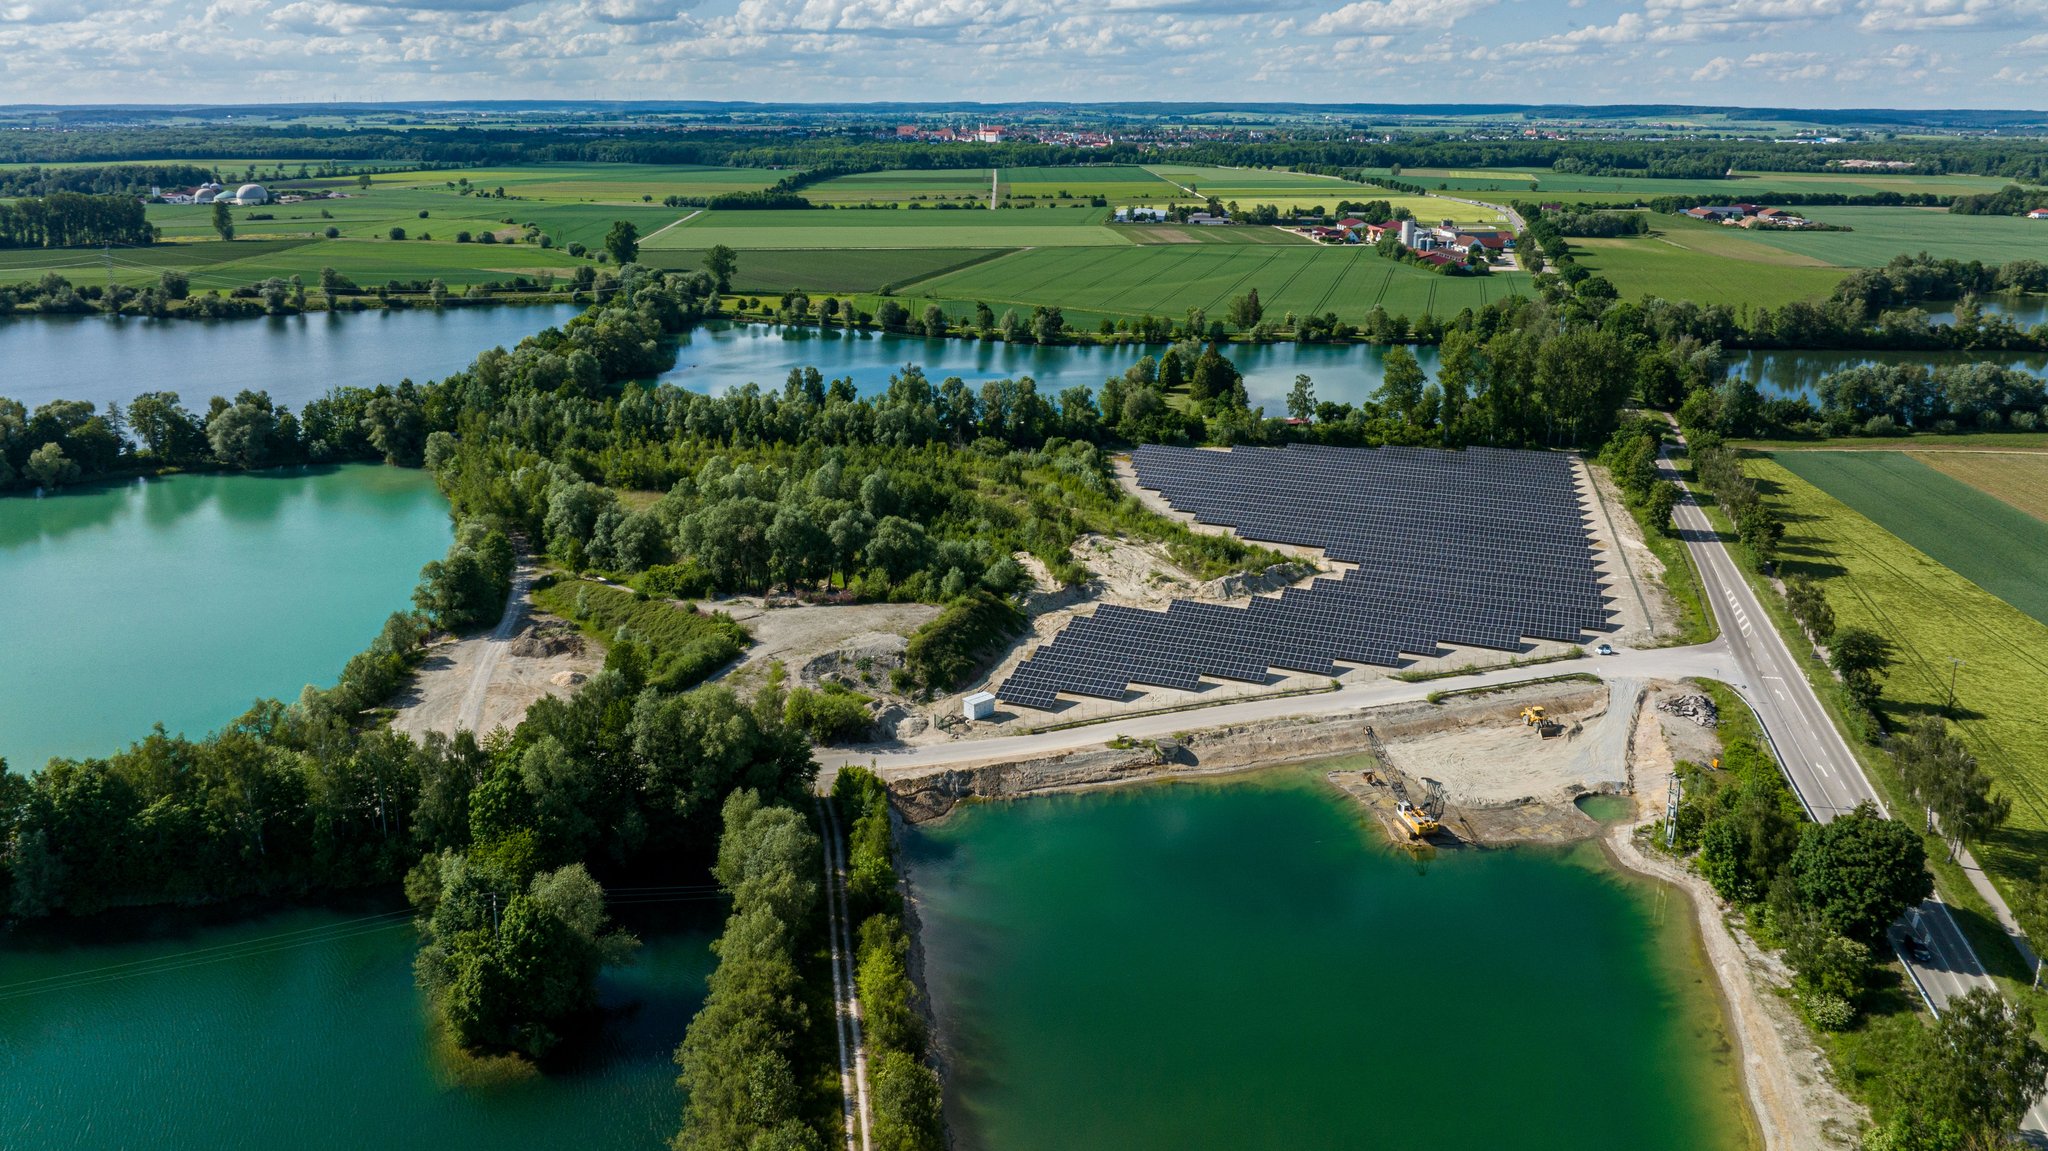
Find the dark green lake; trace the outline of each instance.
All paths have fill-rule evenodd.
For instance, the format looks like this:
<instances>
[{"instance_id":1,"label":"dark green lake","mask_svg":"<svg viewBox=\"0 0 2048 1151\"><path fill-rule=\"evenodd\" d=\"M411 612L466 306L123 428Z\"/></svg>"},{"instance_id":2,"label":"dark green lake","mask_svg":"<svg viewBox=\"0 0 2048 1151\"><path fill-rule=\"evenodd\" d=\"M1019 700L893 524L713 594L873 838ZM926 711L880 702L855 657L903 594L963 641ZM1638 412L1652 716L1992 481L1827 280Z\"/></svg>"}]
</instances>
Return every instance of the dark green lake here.
<instances>
[{"instance_id":1,"label":"dark green lake","mask_svg":"<svg viewBox=\"0 0 2048 1151\"><path fill-rule=\"evenodd\" d=\"M304 684L332 685L347 659L370 644L390 612L407 609L421 565L444 554L452 534L445 501L425 471L356 465L247 475L189 475L0 500L0 633L7 636L6 659L0 659L0 756L18 771L38 768L50 757L107 754L147 734L153 721L197 738L244 712L257 697L295 698Z\"/></svg>"},{"instance_id":2,"label":"dark green lake","mask_svg":"<svg viewBox=\"0 0 2048 1151\"><path fill-rule=\"evenodd\" d=\"M911 834L907 847L935 1009L949 1061L949 1117L959 1146L970 1151L1227 1148L1504 1148L1585 1151L1733 1151L1751 1144L1719 1004L1683 899L1617 871L1591 843L1575 849L1445 853L1423 867L1381 845L1357 808L1310 770L1284 769L1222 782L1172 784L972 806Z\"/></svg>"},{"instance_id":3,"label":"dark green lake","mask_svg":"<svg viewBox=\"0 0 2048 1151\"><path fill-rule=\"evenodd\" d=\"M358 1151L495 1151L506 1148L661 1149L679 1126L681 1100L671 1055L704 995L721 905L701 904L632 924L646 940L635 965L607 970L600 981L601 1014L547 1075L458 1087L437 1054L411 971L417 937L407 915L388 904L294 911L216 924L188 912L13 933L0 951L0 1145L11 1151Z\"/></svg>"}]
</instances>

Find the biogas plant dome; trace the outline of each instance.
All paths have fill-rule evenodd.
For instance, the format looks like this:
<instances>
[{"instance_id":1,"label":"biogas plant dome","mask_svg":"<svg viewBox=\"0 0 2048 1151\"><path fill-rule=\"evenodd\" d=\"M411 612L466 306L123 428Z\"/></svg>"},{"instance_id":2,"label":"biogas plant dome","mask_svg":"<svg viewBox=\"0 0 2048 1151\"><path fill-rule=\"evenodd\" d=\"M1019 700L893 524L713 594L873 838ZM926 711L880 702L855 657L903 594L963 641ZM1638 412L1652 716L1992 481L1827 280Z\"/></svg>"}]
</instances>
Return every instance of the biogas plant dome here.
<instances>
[{"instance_id":1,"label":"biogas plant dome","mask_svg":"<svg viewBox=\"0 0 2048 1151\"><path fill-rule=\"evenodd\" d=\"M266 189L260 185L251 183L244 185L237 189L234 198L239 204L259 204L268 203L270 196Z\"/></svg>"}]
</instances>

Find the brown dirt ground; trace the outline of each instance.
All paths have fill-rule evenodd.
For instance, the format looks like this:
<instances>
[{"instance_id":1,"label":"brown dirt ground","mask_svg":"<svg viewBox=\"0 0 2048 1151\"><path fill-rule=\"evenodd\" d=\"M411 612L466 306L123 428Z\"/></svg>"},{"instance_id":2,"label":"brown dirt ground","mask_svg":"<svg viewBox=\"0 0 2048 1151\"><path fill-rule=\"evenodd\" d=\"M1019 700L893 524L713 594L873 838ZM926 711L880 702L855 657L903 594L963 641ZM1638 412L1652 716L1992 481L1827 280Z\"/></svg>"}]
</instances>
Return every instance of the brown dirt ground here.
<instances>
[{"instance_id":1,"label":"brown dirt ground","mask_svg":"<svg viewBox=\"0 0 2048 1151\"><path fill-rule=\"evenodd\" d=\"M938 615L941 609L929 604L798 604L783 600L768 601L777 606L766 606L760 597L738 597L705 606L728 613L751 633L754 641L739 664L724 676L738 688L763 680L771 663L780 661L794 681L814 683L829 674L870 695L888 693L888 672L901 664L907 636Z\"/></svg>"},{"instance_id":2,"label":"brown dirt ground","mask_svg":"<svg viewBox=\"0 0 2048 1151\"><path fill-rule=\"evenodd\" d=\"M602 666L603 654L566 622L541 612L531 616L500 659L485 695L480 735L518 724L532 704L544 696L565 697ZM392 704L398 710L391 727L417 739L434 730L451 736L457 728L460 710L471 685L477 661L489 643L489 633L462 639L447 638L432 644L411 685Z\"/></svg>"}]
</instances>

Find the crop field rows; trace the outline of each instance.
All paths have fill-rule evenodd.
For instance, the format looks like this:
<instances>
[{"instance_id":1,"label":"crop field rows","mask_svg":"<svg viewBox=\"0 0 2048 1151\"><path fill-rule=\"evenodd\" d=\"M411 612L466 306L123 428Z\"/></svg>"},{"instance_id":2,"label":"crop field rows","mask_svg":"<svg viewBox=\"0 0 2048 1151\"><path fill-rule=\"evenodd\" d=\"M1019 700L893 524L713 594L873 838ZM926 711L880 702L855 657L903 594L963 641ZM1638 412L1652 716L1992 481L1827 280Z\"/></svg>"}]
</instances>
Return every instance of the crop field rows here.
<instances>
[{"instance_id":1,"label":"crop field rows","mask_svg":"<svg viewBox=\"0 0 2048 1151\"><path fill-rule=\"evenodd\" d=\"M2007 882L2033 879L2048 844L2048 746L2039 737L2036 724L2042 699L2048 698L2048 626L1995 596L1782 465L1789 460L1807 469L1804 456L1849 453L1779 453L1750 463L1752 470L1787 520L1782 566L1786 573L1823 577L1839 626L1871 628L1895 642L1899 656L1884 685L1884 705L1895 721L1944 709L1952 672L1956 675L1957 721L1963 738L2014 803L2011 822L1977 851L1991 875Z\"/></svg>"},{"instance_id":2,"label":"crop field rows","mask_svg":"<svg viewBox=\"0 0 2048 1151\"><path fill-rule=\"evenodd\" d=\"M1869 173L1738 173L1734 178L1721 180L1601 176L1560 173L1545 169L1421 169L1369 170L1371 175L1450 192L1493 192L1505 197L1573 203L1632 203L1662 196L1707 196L1728 202L1761 201L1787 193L1834 193L1864 195L1887 192L1951 195L1996 191L2009 181L1984 176Z\"/></svg>"},{"instance_id":3,"label":"crop field rows","mask_svg":"<svg viewBox=\"0 0 2048 1151\"><path fill-rule=\"evenodd\" d=\"M1917 459L1934 469L2001 500L2041 521L2048 522L2048 452L1923 451L1913 453Z\"/></svg>"},{"instance_id":4,"label":"crop field rows","mask_svg":"<svg viewBox=\"0 0 2048 1151\"><path fill-rule=\"evenodd\" d=\"M1231 299L1257 287L1268 315L1334 313L1351 322L1361 321L1377 303L1392 314L1448 316L1506 294L1527 292L1526 277L1517 272L1470 278L1445 277L1382 259L1369 249L1250 245L1155 245L1087 252L1026 250L919 282L912 294L944 303L955 314L971 312L974 302L1027 307L1041 302L1098 314L1133 317L1147 313L1179 316L1189 308L1202 308L1219 317Z\"/></svg>"},{"instance_id":5,"label":"crop field rows","mask_svg":"<svg viewBox=\"0 0 2048 1151\"><path fill-rule=\"evenodd\" d=\"M1940 563L2048 626L2048 524L1973 486L1926 466L1913 452L1782 452L1777 462Z\"/></svg>"}]
</instances>

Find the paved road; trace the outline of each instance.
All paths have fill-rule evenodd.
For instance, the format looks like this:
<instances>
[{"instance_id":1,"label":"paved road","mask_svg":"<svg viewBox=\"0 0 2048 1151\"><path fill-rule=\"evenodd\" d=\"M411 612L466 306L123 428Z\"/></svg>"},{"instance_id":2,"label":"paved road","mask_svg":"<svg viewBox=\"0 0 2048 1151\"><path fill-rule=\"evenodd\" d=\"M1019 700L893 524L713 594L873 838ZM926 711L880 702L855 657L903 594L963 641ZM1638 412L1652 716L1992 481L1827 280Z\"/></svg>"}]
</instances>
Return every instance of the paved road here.
<instances>
[{"instance_id":1,"label":"paved road","mask_svg":"<svg viewBox=\"0 0 2048 1151\"><path fill-rule=\"evenodd\" d=\"M1729 680L1755 708L1791 783L1815 821L1826 822L1866 801L1886 809L1843 737L1824 710L1806 677L1725 546L1688 490L1675 512L1675 523L1700 573L1703 595L1710 601L1740 676ZM1933 1010L1939 1014L1953 998L1975 988L1997 988L1943 901L1937 896L1925 901L1891 932L1894 949ZM2038 1103L2028 1116L2022 1132L2036 1146L2048 1146L2048 1104ZM1904 945L1908 929L1917 932L1926 942L1925 956L1915 960ZM1666 458L1658 464L1667 479L1679 480Z\"/></svg>"},{"instance_id":2,"label":"paved road","mask_svg":"<svg viewBox=\"0 0 2048 1151\"><path fill-rule=\"evenodd\" d=\"M1612 657L1593 657L1518 668L1499 669L1417 683L1382 678L1313 694L1262 698L1142 716L1107 719L1082 726L1034 734L952 742L886 753L820 748L816 755L825 772L819 786L830 787L829 774L846 765L874 766L886 779L981 763L1028 760L1085 748L1098 748L1117 734L1135 739L1156 738L1195 727L1211 728L1283 718L1338 715L1360 709L1424 700L1432 691L1505 686L1572 673L1592 672L1610 680L1678 679L1695 676L1728 679L1736 670L1726 644L1718 641L1696 646L1622 651Z\"/></svg>"}]
</instances>

